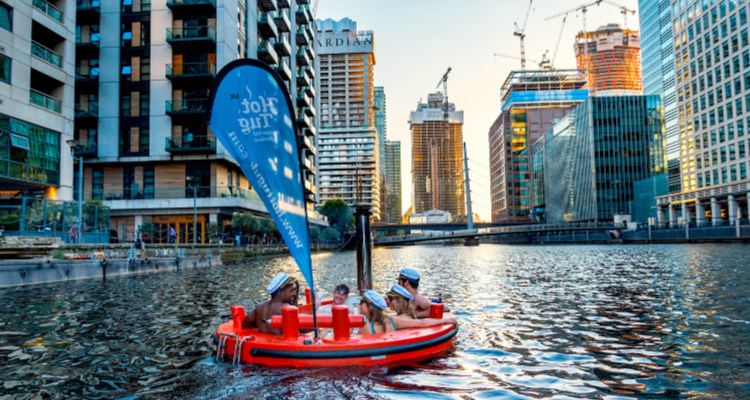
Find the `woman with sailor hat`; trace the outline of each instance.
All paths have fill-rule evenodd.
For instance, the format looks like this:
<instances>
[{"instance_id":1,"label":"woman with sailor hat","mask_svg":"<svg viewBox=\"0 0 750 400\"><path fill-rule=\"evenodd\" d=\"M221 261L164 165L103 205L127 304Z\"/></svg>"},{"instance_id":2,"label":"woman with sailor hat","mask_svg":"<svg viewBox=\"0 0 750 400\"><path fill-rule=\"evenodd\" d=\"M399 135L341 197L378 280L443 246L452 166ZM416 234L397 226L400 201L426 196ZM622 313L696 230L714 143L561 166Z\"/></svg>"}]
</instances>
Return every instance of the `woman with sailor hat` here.
<instances>
[{"instance_id":1,"label":"woman with sailor hat","mask_svg":"<svg viewBox=\"0 0 750 400\"><path fill-rule=\"evenodd\" d=\"M456 323L455 318L431 319L433 318L417 319L410 319L397 316L393 317L388 317L383 313L387 306L384 297L375 291L369 290L362 296L360 304L360 312L367 318L367 323L359 331L360 335L379 333L392 332L396 330L418 327L426 327L451 323Z\"/></svg>"}]
</instances>

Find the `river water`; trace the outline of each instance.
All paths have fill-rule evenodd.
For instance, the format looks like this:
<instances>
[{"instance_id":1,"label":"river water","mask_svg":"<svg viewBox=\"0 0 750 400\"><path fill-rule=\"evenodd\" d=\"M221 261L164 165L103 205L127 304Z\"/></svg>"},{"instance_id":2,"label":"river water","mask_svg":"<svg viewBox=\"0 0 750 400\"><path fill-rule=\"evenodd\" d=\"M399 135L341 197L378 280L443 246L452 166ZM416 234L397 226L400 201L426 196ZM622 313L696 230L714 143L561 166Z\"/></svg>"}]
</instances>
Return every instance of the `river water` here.
<instances>
[{"instance_id":1,"label":"river water","mask_svg":"<svg viewBox=\"0 0 750 400\"><path fill-rule=\"evenodd\" d=\"M0 400L66 398L99 399L414 399L663 398L750 399L750 246L739 244L711 245L610 246L504 246L456 247L416 246L374 250L373 257L375 288L383 293L394 283L398 270L407 266L422 272L421 291L432 298L440 294L457 317L461 328L454 351L443 358L390 370L363 367L296 370L247 366L236 368L213 360L214 347L211 335L219 324L230 319L229 306L242 305L248 308L265 298L264 289L271 277L281 271L300 276L290 257L245 260L218 267L10 289L0 290ZM321 291L331 290L340 281L355 287L354 253L314 254L316 283Z\"/></svg>"}]
</instances>

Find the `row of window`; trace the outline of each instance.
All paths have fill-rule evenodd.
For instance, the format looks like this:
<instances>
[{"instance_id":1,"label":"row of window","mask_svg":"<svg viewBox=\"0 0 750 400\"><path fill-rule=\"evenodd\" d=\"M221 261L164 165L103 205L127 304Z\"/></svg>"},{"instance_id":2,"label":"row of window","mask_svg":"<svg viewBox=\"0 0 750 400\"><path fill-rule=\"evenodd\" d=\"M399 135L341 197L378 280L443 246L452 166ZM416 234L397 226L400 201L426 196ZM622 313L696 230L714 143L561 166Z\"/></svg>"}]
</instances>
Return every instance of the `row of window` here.
<instances>
[{"instance_id":1,"label":"row of window","mask_svg":"<svg viewBox=\"0 0 750 400\"><path fill-rule=\"evenodd\" d=\"M747 163L744 162L719 168L703 173L699 172L699 173L683 177L683 190L692 190L740 181L748 178L747 171Z\"/></svg>"},{"instance_id":2,"label":"row of window","mask_svg":"<svg viewBox=\"0 0 750 400\"><path fill-rule=\"evenodd\" d=\"M743 160L747 157L746 149L746 145L744 141L734 144L704 152L701 158L701 155L686 157L682 159L683 172L693 172L697 169L707 168L713 166L737 160Z\"/></svg>"}]
</instances>

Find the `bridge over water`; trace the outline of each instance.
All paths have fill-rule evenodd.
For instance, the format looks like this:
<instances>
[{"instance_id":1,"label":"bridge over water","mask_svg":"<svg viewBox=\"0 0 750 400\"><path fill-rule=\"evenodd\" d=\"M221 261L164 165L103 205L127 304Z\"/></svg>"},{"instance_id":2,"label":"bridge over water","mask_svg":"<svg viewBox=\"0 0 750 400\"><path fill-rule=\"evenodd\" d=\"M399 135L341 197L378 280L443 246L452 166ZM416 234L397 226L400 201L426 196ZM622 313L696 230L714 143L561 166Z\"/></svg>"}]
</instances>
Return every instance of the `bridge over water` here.
<instances>
[{"instance_id":1,"label":"bridge over water","mask_svg":"<svg viewBox=\"0 0 750 400\"><path fill-rule=\"evenodd\" d=\"M549 237L555 234L574 234L580 234L580 241L589 241L593 233L596 238L609 237L608 231L620 231L627 228L622 224L604 223L573 223L569 224L545 224L485 227L473 229L465 229L465 225L449 224L425 225L408 225L413 230L423 229L431 231L417 234L410 234L391 236L376 236L373 243L376 246L390 246L410 244L421 242L464 240L468 244L476 244L481 237L526 235L531 234L545 235ZM385 230L374 227L373 230ZM433 229L436 225L440 229ZM456 229L459 225L462 229Z\"/></svg>"}]
</instances>

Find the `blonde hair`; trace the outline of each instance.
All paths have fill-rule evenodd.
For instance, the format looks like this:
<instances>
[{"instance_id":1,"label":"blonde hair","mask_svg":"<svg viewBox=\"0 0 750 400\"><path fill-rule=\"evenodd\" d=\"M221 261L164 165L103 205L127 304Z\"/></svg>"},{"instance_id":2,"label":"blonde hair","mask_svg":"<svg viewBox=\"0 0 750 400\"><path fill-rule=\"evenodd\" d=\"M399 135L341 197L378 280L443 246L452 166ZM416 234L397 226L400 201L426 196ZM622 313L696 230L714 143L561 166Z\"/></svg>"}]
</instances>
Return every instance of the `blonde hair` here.
<instances>
[{"instance_id":1,"label":"blonde hair","mask_svg":"<svg viewBox=\"0 0 750 400\"><path fill-rule=\"evenodd\" d=\"M391 300L391 307L397 314L397 316L404 316L408 317L412 319L417 319L416 313L410 302L404 298L398 297L392 297ZM393 307L394 301L398 301L395 303L401 304L397 309Z\"/></svg>"},{"instance_id":2,"label":"blonde hair","mask_svg":"<svg viewBox=\"0 0 750 400\"><path fill-rule=\"evenodd\" d=\"M367 317L368 320L373 323L373 325L377 324L381 327L383 332L386 332L386 326L385 319L386 317L384 312L373 305L372 304L368 304L370 311L369 315ZM373 326L373 334L376 333Z\"/></svg>"}]
</instances>

